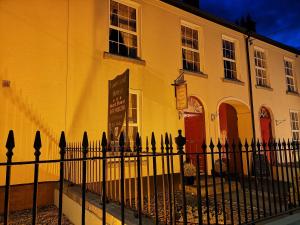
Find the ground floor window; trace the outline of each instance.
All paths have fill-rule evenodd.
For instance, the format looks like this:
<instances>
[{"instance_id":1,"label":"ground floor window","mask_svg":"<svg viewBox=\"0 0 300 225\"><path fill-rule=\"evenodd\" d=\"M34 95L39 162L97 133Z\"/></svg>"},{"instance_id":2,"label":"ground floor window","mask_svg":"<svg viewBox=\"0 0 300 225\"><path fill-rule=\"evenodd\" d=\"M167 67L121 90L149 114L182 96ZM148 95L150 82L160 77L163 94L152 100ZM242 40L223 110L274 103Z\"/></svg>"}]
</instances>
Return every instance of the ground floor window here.
<instances>
[{"instance_id":1,"label":"ground floor window","mask_svg":"<svg viewBox=\"0 0 300 225\"><path fill-rule=\"evenodd\" d=\"M129 97L129 101L128 120L128 138L127 136L130 146L130 148L133 149L135 145L135 142L136 136L139 131L139 109L140 95L139 91L134 90L130 90ZM123 128L125 135L126 138L126 123L125 121Z\"/></svg>"},{"instance_id":2,"label":"ground floor window","mask_svg":"<svg viewBox=\"0 0 300 225\"><path fill-rule=\"evenodd\" d=\"M293 140L298 141L300 137L300 131L299 126L300 128L299 121L299 112L291 111L290 114L291 128L292 132L292 136Z\"/></svg>"}]
</instances>

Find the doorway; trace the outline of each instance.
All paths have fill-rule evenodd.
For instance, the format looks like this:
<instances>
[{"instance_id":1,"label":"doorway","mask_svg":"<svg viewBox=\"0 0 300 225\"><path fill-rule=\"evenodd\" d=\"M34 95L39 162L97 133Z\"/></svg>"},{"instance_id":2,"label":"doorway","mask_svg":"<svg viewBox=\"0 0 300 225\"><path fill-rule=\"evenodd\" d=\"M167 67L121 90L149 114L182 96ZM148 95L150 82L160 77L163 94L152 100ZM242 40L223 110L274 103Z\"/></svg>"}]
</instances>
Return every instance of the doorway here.
<instances>
[{"instance_id":1,"label":"doorway","mask_svg":"<svg viewBox=\"0 0 300 225\"><path fill-rule=\"evenodd\" d=\"M194 97L193 101L197 100L198 104L199 104L197 109L202 108L196 112L185 112L184 122L185 126L186 146L186 150L187 156L195 166L196 164L196 158L198 156L194 153L203 153L203 154L199 154L200 164L200 171L204 171L206 167L205 162L205 157L202 146L205 141L206 137L205 126L205 115L203 107L200 101Z\"/></svg>"},{"instance_id":2,"label":"doorway","mask_svg":"<svg viewBox=\"0 0 300 225\"><path fill-rule=\"evenodd\" d=\"M268 145L269 141L273 139L272 130L272 122L270 113L268 109L264 107L261 107L260 112L260 119L261 135L262 143L266 143L267 144L266 149L266 154L269 161L270 163L271 157L270 150Z\"/></svg>"},{"instance_id":3,"label":"doorway","mask_svg":"<svg viewBox=\"0 0 300 225\"><path fill-rule=\"evenodd\" d=\"M223 141L227 140L229 145L229 152L228 156L230 164L229 167L231 172L237 171L235 172L240 173L242 170L240 159L240 154L241 154L237 146L238 146L239 137L238 124L238 118L237 113L235 109L232 105L226 103L222 103L219 108L220 133L223 140ZM232 147L233 142L234 143L236 144L236 148L234 150ZM223 157L227 158L227 155L223 153ZM236 165L236 170L235 168Z\"/></svg>"}]
</instances>

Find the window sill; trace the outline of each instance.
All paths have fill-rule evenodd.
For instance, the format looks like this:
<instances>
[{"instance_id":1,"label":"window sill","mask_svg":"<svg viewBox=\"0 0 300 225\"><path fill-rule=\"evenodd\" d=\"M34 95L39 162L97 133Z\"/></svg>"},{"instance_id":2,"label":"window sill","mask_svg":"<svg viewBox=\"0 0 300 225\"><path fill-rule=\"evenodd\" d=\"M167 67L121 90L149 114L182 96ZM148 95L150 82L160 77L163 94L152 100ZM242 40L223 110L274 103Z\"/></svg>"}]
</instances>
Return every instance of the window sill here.
<instances>
[{"instance_id":1,"label":"window sill","mask_svg":"<svg viewBox=\"0 0 300 225\"><path fill-rule=\"evenodd\" d=\"M270 91L274 91L272 90L274 89L268 86L256 85L254 86L258 89L261 89Z\"/></svg>"},{"instance_id":2,"label":"window sill","mask_svg":"<svg viewBox=\"0 0 300 225\"><path fill-rule=\"evenodd\" d=\"M202 78L208 78L208 75L200 71L201 72L197 72L181 69L180 68L180 73L183 73L185 75L189 75Z\"/></svg>"},{"instance_id":3,"label":"window sill","mask_svg":"<svg viewBox=\"0 0 300 225\"><path fill-rule=\"evenodd\" d=\"M237 84L243 86L245 85L245 83L239 80L235 79L221 78L223 81L223 82Z\"/></svg>"},{"instance_id":4,"label":"window sill","mask_svg":"<svg viewBox=\"0 0 300 225\"><path fill-rule=\"evenodd\" d=\"M286 91L287 96L288 95L291 95L300 97L300 94L296 91L292 91L294 92L290 91Z\"/></svg>"},{"instance_id":5,"label":"window sill","mask_svg":"<svg viewBox=\"0 0 300 225\"><path fill-rule=\"evenodd\" d=\"M112 59L120 61L124 61L137 64L145 66L146 64L145 60L143 60L139 58L132 58L128 57L115 54L110 53L108 52L104 52L103 57L105 59Z\"/></svg>"}]
</instances>

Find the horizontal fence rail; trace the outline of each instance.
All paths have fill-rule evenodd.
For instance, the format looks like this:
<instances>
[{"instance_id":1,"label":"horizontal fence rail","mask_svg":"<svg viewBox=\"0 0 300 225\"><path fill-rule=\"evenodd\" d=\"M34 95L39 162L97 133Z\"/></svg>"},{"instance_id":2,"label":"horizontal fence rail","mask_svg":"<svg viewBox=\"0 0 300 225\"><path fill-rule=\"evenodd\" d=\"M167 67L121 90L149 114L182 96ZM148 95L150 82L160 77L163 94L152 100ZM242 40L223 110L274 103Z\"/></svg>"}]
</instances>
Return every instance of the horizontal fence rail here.
<instances>
[{"instance_id":1,"label":"horizontal fence rail","mask_svg":"<svg viewBox=\"0 0 300 225\"><path fill-rule=\"evenodd\" d=\"M98 196L101 203L103 225L107 223L108 204L120 205L120 220L122 224L126 223L126 210L134 212L137 224L143 224L144 218L152 218L154 224L251 224L300 209L299 177L300 173L300 154L298 141L283 140L279 141L271 140L267 143L256 140L242 142L239 140L222 143L219 139L215 144L212 140L208 144L204 143L196 148L190 149L186 147L186 140L180 130L174 142L170 134L162 135L158 143L154 133L142 143L141 137L137 133L132 150L127 146L123 133L118 141L108 141L104 132L101 141L89 141L86 131L81 142L67 142L63 131L59 143L59 149L60 158L52 160L40 160L43 150L40 132L36 132L34 144L34 161L18 162L13 162L13 150L15 146L14 133L10 131L7 139L6 148L7 161L0 164L6 168L4 210L3 221L5 225L9 225L9 204L11 181L11 166L34 165L34 180L32 214L32 225L37 223L37 197L40 165L58 163L58 188L59 192L58 209L58 224L62 224L64 187L77 186L81 188L82 209L81 214L81 223L85 225L86 193L91 192Z\"/></svg>"}]
</instances>

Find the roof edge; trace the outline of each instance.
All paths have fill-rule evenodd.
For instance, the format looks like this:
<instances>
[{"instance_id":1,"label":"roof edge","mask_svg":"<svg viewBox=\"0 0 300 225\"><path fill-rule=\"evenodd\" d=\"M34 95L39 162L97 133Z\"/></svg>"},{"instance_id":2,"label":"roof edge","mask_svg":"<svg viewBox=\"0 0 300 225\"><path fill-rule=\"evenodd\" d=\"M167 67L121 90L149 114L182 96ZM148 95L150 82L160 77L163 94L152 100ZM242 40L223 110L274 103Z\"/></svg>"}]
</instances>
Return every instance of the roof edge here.
<instances>
[{"instance_id":1,"label":"roof edge","mask_svg":"<svg viewBox=\"0 0 300 225\"><path fill-rule=\"evenodd\" d=\"M300 55L300 50L299 50L295 48L284 44L262 35L255 33L253 33L249 34L249 33L246 29L228 21L222 18L218 17L194 7L188 5L178 0L160 0L160 1L168 4L200 17L206 19L210 21L241 33L246 35L250 35L252 37L277 47L295 54Z\"/></svg>"}]
</instances>

